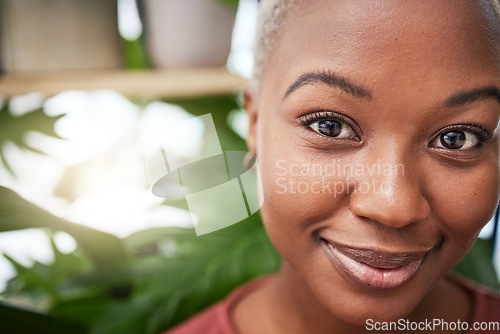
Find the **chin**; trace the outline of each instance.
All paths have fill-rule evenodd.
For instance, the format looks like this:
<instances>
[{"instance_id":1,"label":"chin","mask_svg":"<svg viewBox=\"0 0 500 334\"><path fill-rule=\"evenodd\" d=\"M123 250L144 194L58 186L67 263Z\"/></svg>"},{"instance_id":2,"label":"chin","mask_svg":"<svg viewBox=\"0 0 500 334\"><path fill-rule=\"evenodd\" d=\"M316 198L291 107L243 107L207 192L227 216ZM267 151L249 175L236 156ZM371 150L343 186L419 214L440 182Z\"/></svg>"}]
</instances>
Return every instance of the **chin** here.
<instances>
[{"instance_id":1,"label":"chin","mask_svg":"<svg viewBox=\"0 0 500 334\"><path fill-rule=\"evenodd\" d=\"M368 320L376 322L397 322L398 320L407 318L415 306L397 307L393 305L387 305L387 307L382 306L380 302L372 307L364 305L359 307L345 308L341 310L331 310L332 314L342 321L354 325L362 326L366 325Z\"/></svg>"},{"instance_id":2,"label":"chin","mask_svg":"<svg viewBox=\"0 0 500 334\"><path fill-rule=\"evenodd\" d=\"M388 298L380 297L355 296L349 297L347 302L339 303L332 305L325 305L331 314L343 322L355 325L364 326L368 319L378 322L392 322L401 319L406 319L418 306L424 297L413 296L409 297L404 293L399 296L394 295Z\"/></svg>"}]
</instances>

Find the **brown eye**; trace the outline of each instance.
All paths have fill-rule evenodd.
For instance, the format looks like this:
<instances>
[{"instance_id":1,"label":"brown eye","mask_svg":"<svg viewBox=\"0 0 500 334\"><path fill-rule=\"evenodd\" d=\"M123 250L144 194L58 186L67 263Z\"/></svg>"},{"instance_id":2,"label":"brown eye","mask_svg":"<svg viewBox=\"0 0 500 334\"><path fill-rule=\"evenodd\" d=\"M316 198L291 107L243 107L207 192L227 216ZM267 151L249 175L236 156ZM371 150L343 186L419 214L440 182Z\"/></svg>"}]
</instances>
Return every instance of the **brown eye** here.
<instances>
[{"instance_id":1,"label":"brown eye","mask_svg":"<svg viewBox=\"0 0 500 334\"><path fill-rule=\"evenodd\" d=\"M464 132L460 131L452 131L441 135L440 138L441 145L446 148L451 149L459 149L463 147L466 142L466 135Z\"/></svg>"},{"instance_id":2,"label":"brown eye","mask_svg":"<svg viewBox=\"0 0 500 334\"><path fill-rule=\"evenodd\" d=\"M332 120L324 120L318 122L318 132L324 135L332 137L337 137L341 134L342 130L342 123Z\"/></svg>"},{"instance_id":3,"label":"brown eye","mask_svg":"<svg viewBox=\"0 0 500 334\"><path fill-rule=\"evenodd\" d=\"M326 119L327 120L319 120L307 125L311 128L316 132L322 135L329 137L341 139L353 139L357 140L357 137L354 131L350 126L345 123L341 121L334 120L330 120Z\"/></svg>"},{"instance_id":4,"label":"brown eye","mask_svg":"<svg viewBox=\"0 0 500 334\"><path fill-rule=\"evenodd\" d=\"M441 148L452 150L458 150L465 151L463 150L473 149L479 145L480 141L477 135L471 132L467 131L458 131L450 131L443 133L435 138L431 143L431 146Z\"/></svg>"}]
</instances>

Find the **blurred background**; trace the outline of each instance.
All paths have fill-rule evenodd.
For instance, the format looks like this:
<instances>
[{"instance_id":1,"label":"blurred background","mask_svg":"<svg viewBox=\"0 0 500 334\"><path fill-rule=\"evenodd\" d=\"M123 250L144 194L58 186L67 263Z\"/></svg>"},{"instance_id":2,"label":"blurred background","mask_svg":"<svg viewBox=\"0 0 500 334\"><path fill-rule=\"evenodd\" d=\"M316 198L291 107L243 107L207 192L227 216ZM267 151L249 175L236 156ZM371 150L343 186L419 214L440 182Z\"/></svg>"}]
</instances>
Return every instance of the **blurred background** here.
<instances>
[{"instance_id":1,"label":"blurred background","mask_svg":"<svg viewBox=\"0 0 500 334\"><path fill-rule=\"evenodd\" d=\"M247 120L241 104L241 91L252 71L252 48L258 2L252 0L0 0L0 254L0 333L158 333L175 325L222 298L239 284L279 269L280 259L266 236L258 213L237 224L204 236L196 236L185 200L160 198L153 195L151 187L165 172L163 153L157 142L164 131L177 122L211 113L223 151L246 151ZM455 271L493 289L499 290L500 248L495 246L499 228L494 218L481 233L481 237ZM203 150L203 125L192 129L192 138L168 143L164 149L181 156L195 156Z\"/></svg>"}]
</instances>

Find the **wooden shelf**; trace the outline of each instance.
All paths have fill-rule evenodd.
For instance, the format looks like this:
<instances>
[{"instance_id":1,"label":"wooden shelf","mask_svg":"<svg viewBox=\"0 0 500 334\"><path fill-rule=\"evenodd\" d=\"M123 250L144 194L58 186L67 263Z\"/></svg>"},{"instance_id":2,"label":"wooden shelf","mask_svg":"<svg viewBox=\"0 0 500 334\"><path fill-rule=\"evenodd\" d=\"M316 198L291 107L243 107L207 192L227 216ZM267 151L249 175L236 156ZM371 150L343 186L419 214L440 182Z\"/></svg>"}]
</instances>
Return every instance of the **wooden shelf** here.
<instances>
[{"instance_id":1,"label":"wooden shelf","mask_svg":"<svg viewBox=\"0 0 500 334\"><path fill-rule=\"evenodd\" d=\"M83 90L87 91L103 89L109 89L117 91L130 98L179 98L212 95L230 94L241 90L248 81L244 78L231 74L224 68L208 68L175 68L160 70L142 71L122 71L118 70L98 71L54 72L42 74L11 74L0 77L0 96L4 98L35 92L39 92L47 96L51 96L66 90Z\"/></svg>"}]
</instances>

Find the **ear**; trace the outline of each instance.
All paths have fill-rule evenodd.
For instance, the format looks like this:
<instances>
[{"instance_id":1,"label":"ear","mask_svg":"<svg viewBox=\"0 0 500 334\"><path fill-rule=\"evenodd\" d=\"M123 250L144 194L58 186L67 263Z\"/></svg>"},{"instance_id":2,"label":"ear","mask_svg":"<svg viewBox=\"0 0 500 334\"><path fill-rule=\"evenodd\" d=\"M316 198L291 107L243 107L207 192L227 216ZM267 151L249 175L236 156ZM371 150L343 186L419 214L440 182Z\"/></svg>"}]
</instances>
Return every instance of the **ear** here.
<instances>
[{"instance_id":1,"label":"ear","mask_svg":"<svg viewBox=\"0 0 500 334\"><path fill-rule=\"evenodd\" d=\"M244 90L244 108L248 116L249 122L249 130L247 140L246 140L248 148L250 152L257 156L257 123L258 117L257 98L255 90L250 83Z\"/></svg>"}]
</instances>

